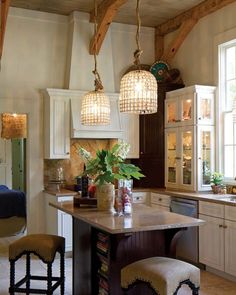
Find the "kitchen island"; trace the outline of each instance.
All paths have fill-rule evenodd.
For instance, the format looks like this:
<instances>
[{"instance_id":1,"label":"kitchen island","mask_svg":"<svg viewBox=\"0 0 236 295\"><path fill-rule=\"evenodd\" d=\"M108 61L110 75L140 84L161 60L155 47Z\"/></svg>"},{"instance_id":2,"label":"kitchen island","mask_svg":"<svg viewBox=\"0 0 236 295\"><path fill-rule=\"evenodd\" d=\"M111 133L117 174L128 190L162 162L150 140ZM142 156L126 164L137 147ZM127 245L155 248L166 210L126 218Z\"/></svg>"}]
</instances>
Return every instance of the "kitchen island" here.
<instances>
[{"instance_id":1,"label":"kitchen island","mask_svg":"<svg viewBox=\"0 0 236 295\"><path fill-rule=\"evenodd\" d=\"M165 212L143 205L136 205L131 216L115 216L112 214L100 211L95 208L78 208L74 206L73 202L59 202L55 203L51 203L52 206L69 214L73 217L73 295L84 295L99 294L99 288L104 291L102 294L120 295L122 292L120 288L120 271L122 267L137 260L154 256L165 256L174 257L176 244L178 238L187 227L198 226L204 223L204 221L169 212ZM141 290L138 290L143 294Z\"/></svg>"}]
</instances>

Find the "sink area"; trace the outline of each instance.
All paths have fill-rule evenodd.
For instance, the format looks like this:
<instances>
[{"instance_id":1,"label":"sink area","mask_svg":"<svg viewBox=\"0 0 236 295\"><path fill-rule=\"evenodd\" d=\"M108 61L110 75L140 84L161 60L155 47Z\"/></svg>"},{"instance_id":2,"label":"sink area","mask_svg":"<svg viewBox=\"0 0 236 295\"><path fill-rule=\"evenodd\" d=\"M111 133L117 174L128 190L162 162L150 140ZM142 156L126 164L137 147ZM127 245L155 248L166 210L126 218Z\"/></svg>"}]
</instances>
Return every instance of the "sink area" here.
<instances>
[{"instance_id":1,"label":"sink area","mask_svg":"<svg viewBox=\"0 0 236 295\"><path fill-rule=\"evenodd\" d=\"M236 195L230 195L228 196L220 197L219 199L221 200L233 202L236 202Z\"/></svg>"}]
</instances>

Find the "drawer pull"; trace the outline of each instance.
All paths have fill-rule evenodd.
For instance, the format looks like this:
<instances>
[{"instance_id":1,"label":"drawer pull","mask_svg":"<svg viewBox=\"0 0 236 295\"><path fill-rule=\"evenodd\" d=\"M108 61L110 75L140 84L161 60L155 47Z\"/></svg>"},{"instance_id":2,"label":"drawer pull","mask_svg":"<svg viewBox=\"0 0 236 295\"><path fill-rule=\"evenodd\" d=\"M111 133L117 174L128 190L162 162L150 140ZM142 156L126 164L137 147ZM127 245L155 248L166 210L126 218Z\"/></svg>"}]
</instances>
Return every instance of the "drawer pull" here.
<instances>
[{"instance_id":1,"label":"drawer pull","mask_svg":"<svg viewBox=\"0 0 236 295\"><path fill-rule=\"evenodd\" d=\"M162 201L162 198L157 199L160 201Z\"/></svg>"}]
</instances>

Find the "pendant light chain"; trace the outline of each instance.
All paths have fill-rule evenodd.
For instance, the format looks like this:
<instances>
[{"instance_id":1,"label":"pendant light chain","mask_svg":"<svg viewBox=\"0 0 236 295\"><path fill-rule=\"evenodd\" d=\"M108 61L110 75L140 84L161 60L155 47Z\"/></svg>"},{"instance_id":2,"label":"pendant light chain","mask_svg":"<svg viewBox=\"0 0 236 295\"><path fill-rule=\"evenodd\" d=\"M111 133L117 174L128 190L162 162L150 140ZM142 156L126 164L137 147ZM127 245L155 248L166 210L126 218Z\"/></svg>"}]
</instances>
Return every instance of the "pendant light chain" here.
<instances>
[{"instance_id":1,"label":"pendant light chain","mask_svg":"<svg viewBox=\"0 0 236 295\"><path fill-rule=\"evenodd\" d=\"M95 77L94 85L95 87L95 91L102 90L104 89L100 76L97 70L97 38L95 41L94 64L94 70L92 71ZM97 36L97 26L98 28L97 19L97 0L94 0L94 36Z\"/></svg>"},{"instance_id":2,"label":"pendant light chain","mask_svg":"<svg viewBox=\"0 0 236 295\"><path fill-rule=\"evenodd\" d=\"M134 59L134 64L138 66L139 70L140 68L140 57L143 52L140 47L140 40L139 40L141 25L141 20L140 16L139 9L140 0L137 0L136 11L137 24L136 39L137 50L134 52L134 56L135 60Z\"/></svg>"}]
</instances>

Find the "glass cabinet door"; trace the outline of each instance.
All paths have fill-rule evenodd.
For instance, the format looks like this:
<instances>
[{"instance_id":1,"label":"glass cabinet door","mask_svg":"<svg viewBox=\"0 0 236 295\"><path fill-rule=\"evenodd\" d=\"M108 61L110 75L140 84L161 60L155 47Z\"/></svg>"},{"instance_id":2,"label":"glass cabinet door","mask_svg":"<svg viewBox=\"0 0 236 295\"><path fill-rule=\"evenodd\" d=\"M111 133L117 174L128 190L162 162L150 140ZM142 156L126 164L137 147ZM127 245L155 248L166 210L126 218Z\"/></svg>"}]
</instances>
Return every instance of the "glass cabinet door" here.
<instances>
[{"instance_id":1,"label":"glass cabinet door","mask_svg":"<svg viewBox=\"0 0 236 295\"><path fill-rule=\"evenodd\" d=\"M210 124L210 125L214 124L214 95L210 93L205 94L205 95L201 93L202 94L198 94L198 105L197 122L200 124Z\"/></svg>"},{"instance_id":2,"label":"glass cabinet door","mask_svg":"<svg viewBox=\"0 0 236 295\"><path fill-rule=\"evenodd\" d=\"M214 138L213 127L209 126L199 126L198 129L198 137L199 141L198 146L199 150L198 155L198 163L199 167L198 171L199 185L199 189L209 189L210 181L210 175L214 170Z\"/></svg>"},{"instance_id":3,"label":"glass cabinet door","mask_svg":"<svg viewBox=\"0 0 236 295\"><path fill-rule=\"evenodd\" d=\"M177 182L176 168L177 152L176 148L177 146L177 131L173 131L169 130L167 131L166 132L166 138L167 156L167 160L166 175L166 179L168 183L173 183L173 184Z\"/></svg>"},{"instance_id":4,"label":"glass cabinet door","mask_svg":"<svg viewBox=\"0 0 236 295\"><path fill-rule=\"evenodd\" d=\"M166 124L172 124L178 122L178 110L177 99L169 99L166 103L165 107L166 109Z\"/></svg>"},{"instance_id":5,"label":"glass cabinet door","mask_svg":"<svg viewBox=\"0 0 236 295\"><path fill-rule=\"evenodd\" d=\"M193 107L194 105L193 100L193 96L191 95L188 95L181 97L180 104L180 118L181 122L185 122L185 125L187 122L191 124L193 121Z\"/></svg>"},{"instance_id":6,"label":"glass cabinet door","mask_svg":"<svg viewBox=\"0 0 236 295\"><path fill-rule=\"evenodd\" d=\"M181 172L181 185L187 185L192 186L193 184L193 134L193 127L188 127L190 128L181 128L181 132L180 137L181 141L182 157L181 161L182 159L181 165L182 163Z\"/></svg>"}]
</instances>

